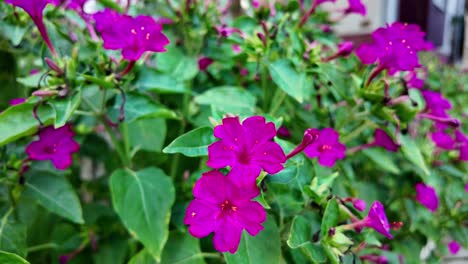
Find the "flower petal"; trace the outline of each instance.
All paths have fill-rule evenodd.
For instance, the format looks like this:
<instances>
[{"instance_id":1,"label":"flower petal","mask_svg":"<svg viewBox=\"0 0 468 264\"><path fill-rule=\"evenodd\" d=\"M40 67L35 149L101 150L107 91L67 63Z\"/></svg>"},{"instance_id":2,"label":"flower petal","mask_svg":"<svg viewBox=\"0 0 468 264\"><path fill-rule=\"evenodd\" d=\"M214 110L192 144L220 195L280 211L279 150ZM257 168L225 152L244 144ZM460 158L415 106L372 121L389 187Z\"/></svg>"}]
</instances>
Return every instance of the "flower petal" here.
<instances>
[{"instance_id":1,"label":"flower petal","mask_svg":"<svg viewBox=\"0 0 468 264\"><path fill-rule=\"evenodd\" d=\"M241 164L237 164L231 168L231 170L227 176L230 180L235 185L238 187L243 187L256 186L256 178L260 175L261 171L261 167L258 165L254 164L246 165Z\"/></svg>"},{"instance_id":2,"label":"flower petal","mask_svg":"<svg viewBox=\"0 0 468 264\"><path fill-rule=\"evenodd\" d=\"M242 233L242 228L235 225L230 221L228 217L219 219L217 223L216 230L215 228L213 240L214 247L217 251L224 252L228 251L233 254L237 251Z\"/></svg>"},{"instance_id":3,"label":"flower petal","mask_svg":"<svg viewBox=\"0 0 468 264\"><path fill-rule=\"evenodd\" d=\"M186 213L184 219L184 224L190 225L189 230L190 234L197 238L205 237L215 230L216 217L219 212L219 208L212 204L203 202L203 201L196 199L191 202L187 208Z\"/></svg>"},{"instance_id":4,"label":"flower petal","mask_svg":"<svg viewBox=\"0 0 468 264\"><path fill-rule=\"evenodd\" d=\"M249 234L253 236L257 235L260 231L265 228L260 224L266 221L266 214L265 210L261 204L257 202L253 201L247 203L237 209L235 216L235 218L242 228L246 229Z\"/></svg>"},{"instance_id":5,"label":"flower petal","mask_svg":"<svg viewBox=\"0 0 468 264\"><path fill-rule=\"evenodd\" d=\"M208 146L208 157L207 166L218 169L219 168L223 168L232 165L236 163L236 157L235 148L238 149L235 146L226 144L224 140L220 140Z\"/></svg>"},{"instance_id":6,"label":"flower petal","mask_svg":"<svg viewBox=\"0 0 468 264\"><path fill-rule=\"evenodd\" d=\"M218 171L210 171L203 174L201 178L197 181L193 189L193 194L195 198L202 200L206 202L215 204L219 204L223 203L226 199L226 193L225 189L227 178L223 174Z\"/></svg>"},{"instance_id":7,"label":"flower petal","mask_svg":"<svg viewBox=\"0 0 468 264\"><path fill-rule=\"evenodd\" d=\"M286 158L282 148L278 144L274 142L266 142L257 148L251 160L252 163L259 164L264 170L270 174L276 173L280 171L284 168L282 163L286 162Z\"/></svg>"}]
</instances>

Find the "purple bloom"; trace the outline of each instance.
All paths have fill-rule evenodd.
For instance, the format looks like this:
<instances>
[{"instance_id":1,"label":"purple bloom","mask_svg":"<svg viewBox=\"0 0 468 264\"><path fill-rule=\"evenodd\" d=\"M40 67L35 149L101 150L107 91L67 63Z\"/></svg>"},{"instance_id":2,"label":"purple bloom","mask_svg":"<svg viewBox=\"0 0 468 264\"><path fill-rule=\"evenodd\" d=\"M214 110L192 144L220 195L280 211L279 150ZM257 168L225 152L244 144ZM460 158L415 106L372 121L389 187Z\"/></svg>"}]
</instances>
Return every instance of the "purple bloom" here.
<instances>
[{"instance_id":1,"label":"purple bloom","mask_svg":"<svg viewBox=\"0 0 468 264\"><path fill-rule=\"evenodd\" d=\"M234 51L234 53L238 54L236 53L240 53L242 52L242 48L237 44L235 44L232 46L232 50Z\"/></svg>"},{"instance_id":2,"label":"purple bloom","mask_svg":"<svg viewBox=\"0 0 468 264\"><path fill-rule=\"evenodd\" d=\"M415 25L404 24L399 22L396 22L384 28L380 28L373 32L372 36L374 43L361 45L356 51L357 55L364 64L372 64L378 62L379 66L378 67L379 71L386 69L393 71L411 71L420 66L417 53L428 48L427 44L424 40L425 33L420 30L419 26Z\"/></svg>"},{"instance_id":3,"label":"purple bloom","mask_svg":"<svg viewBox=\"0 0 468 264\"><path fill-rule=\"evenodd\" d=\"M104 49L117 50L121 49L123 58L132 61L138 60L145 51L160 52L166 52L165 46L169 44L169 40L162 32L162 26L155 21L151 16L143 16L133 17L120 14L115 11L108 9L106 9L93 15L96 22L96 29L100 32L104 42Z\"/></svg>"},{"instance_id":4,"label":"purple bloom","mask_svg":"<svg viewBox=\"0 0 468 264\"><path fill-rule=\"evenodd\" d=\"M449 250L452 255L453 255L457 254L461 247L457 241L454 240L447 244Z\"/></svg>"},{"instance_id":5,"label":"purple bloom","mask_svg":"<svg viewBox=\"0 0 468 264\"><path fill-rule=\"evenodd\" d=\"M83 11L84 7L88 0L69 0L66 5L65 7L68 9L72 9L78 11Z\"/></svg>"},{"instance_id":6,"label":"purple bloom","mask_svg":"<svg viewBox=\"0 0 468 264\"><path fill-rule=\"evenodd\" d=\"M318 136L314 142L313 142L304 149L304 153L305 153L307 157L312 158L318 157L318 161L322 166L333 167L337 159L343 159L345 156L346 146L339 142L339 134L331 128L326 128L320 131L317 129L313 129L310 131L318 134Z\"/></svg>"},{"instance_id":7,"label":"purple bloom","mask_svg":"<svg viewBox=\"0 0 468 264\"><path fill-rule=\"evenodd\" d=\"M227 25L224 25L220 26L215 26L216 31L217 31L219 36L222 37L228 37L233 34L236 33L238 33L242 38L243 34L243 33L240 29L236 28L229 28L225 26Z\"/></svg>"},{"instance_id":8,"label":"purple bloom","mask_svg":"<svg viewBox=\"0 0 468 264\"><path fill-rule=\"evenodd\" d=\"M257 235L264 227L260 224L266 221L266 212L260 203L251 200L260 194L259 189L255 186L240 188L233 183L221 173L217 171L212 171L204 173L194 186L193 193L195 198L188 206L184 219L184 224L189 225L189 232L193 237L202 238L214 232L213 242L215 249L221 252L225 252L236 253L239 244L243 229L253 236Z\"/></svg>"},{"instance_id":9,"label":"purple bloom","mask_svg":"<svg viewBox=\"0 0 468 264\"><path fill-rule=\"evenodd\" d=\"M200 71L206 71L209 66L214 62L213 59L206 57L200 57L198 61L198 66Z\"/></svg>"},{"instance_id":10,"label":"purple bloom","mask_svg":"<svg viewBox=\"0 0 468 264\"><path fill-rule=\"evenodd\" d=\"M276 143L272 141L277 132L273 123L271 122L266 123L265 118L261 116L253 116L244 120L241 125L238 117L229 117L223 119L223 124L215 127L214 132L214 137L222 139L208 146L208 157L207 166L217 169L222 168L227 166L231 166L230 176L233 182L240 186L244 186L255 185L255 181L262 169L270 174L275 174L283 169L283 164L286 160L285 155L281 147Z\"/></svg>"},{"instance_id":11,"label":"purple bloom","mask_svg":"<svg viewBox=\"0 0 468 264\"><path fill-rule=\"evenodd\" d=\"M455 148L455 140L448 134L442 131L437 131L439 132L432 133L431 136L432 141L434 142L437 147L448 150L451 150Z\"/></svg>"},{"instance_id":12,"label":"purple bloom","mask_svg":"<svg viewBox=\"0 0 468 264\"><path fill-rule=\"evenodd\" d=\"M388 264L389 262L387 257L383 256L374 255L370 254L366 254L368 255L363 255L359 257L361 260L365 260L372 263L379 264Z\"/></svg>"},{"instance_id":13,"label":"purple bloom","mask_svg":"<svg viewBox=\"0 0 468 264\"><path fill-rule=\"evenodd\" d=\"M345 57L352 53L354 45L353 46L353 42L349 41L344 41L338 45L338 51L334 54L329 57L324 59L324 61L330 61L337 58L341 57Z\"/></svg>"},{"instance_id":14,"label":"purple bloom","mask_svg":"<svg viewBox=\"0 0 468 264\"><path fill-rule=\"evenodd\" d=\"M26 152L31 160L51 160L55 167L60 170L65 169L71 165L72 161L72 153L77 152L80 147L78 143L73 140L74 133L71 129L71 125L66 125L57 129L52 126L49 126L43 129L39 133L39 140L30 143L26 148Z\"/></svg>"},{"instance_id":15,"label":"purple bloom","mask_svg":"<svg viewBox=\"0 0 468 264\"><path fill-rule=\"evenodd\" d=\"M288 128L287 128L284 126L280 126L280 127L277 132L277 136L280 136L284 138L289 138L291 137L291 133Z\"/></svg>"},{"instance_id":16,"label":"purple bloom","mask_svg":"<svg viewBox=\"0 0 468 264\"><path fill-rule=\"evenodd\" d=\"M395 143L391 137L383 130L379 128L377 128L374 133L374 138L373 145L382 147L389 151L396 152L398 151L399 145Z\"/></svg>"},{"instance_id":17,"label":"purple bloom","mask_svg":"<svg viewBox=\"0 0 468 264\"><path fill-rule=\"evenodd\" d=\"M425 100L426 104L426 111L429 113L438 117L442 117L445 118L449 115L445 112L453 107L452 106L450 102L441 95L443 94L440 93L428 90L424 90L423 92L422 90L422 95Z\"/></svg>"},{"instance_id":18,"label":"purple bloom","mask_svg":"<svg viewBox=\"0 0 468 264\"><path fill-rule=\"evenodd\" d=\"M362 212L365 211L366 207L367 206L365 201L360 199L355 198L353 202L353 205L357 210Z\"/></svg>"},{"instance_id":19,"label":"purple bloom","mask_svg":"<svg viewBox=\"0 0 468 264\"><path fill-rule=\"evenodd\" d=\"M468 192L468 184L465 184L465 191Z\"/></svg>"},{"instance_id":20,"label":"purple bloom","mask_svg":"<svg viewBox=\"0 0 468 264\"><path fill-rule=\"evenodd\" d=\"M336 2L336 0L317 0L313 3L316 5L319 5L326 2Z\"/></svg>"},{"instance_id":21,"label":"purple bloom","mask_svg":"<svg viewBox=\"0 0 468 264\"><path fill-rule=\"evenodd\" d=\"M409 89L410 88L414 88L419 89L423 88L424 84L424 80L419 78L418 77L417 73L415 71L411 71L407 73L404 78Z\"/></svg>"},{"instance_id":22,"label":"purple bloom","mask_svg":"<svg viewBox=\"0 0 468 264\"><path fill-rule=\"evenodd\" d=\"M361 2L361 0L348 0L349 4L349 7L345 10L345 14L356 13L361 15L364 16L366 15L366 7Z\"/></svg>"},{"instance_id":23,"label":"purple bloom","mask_svg":"<svg viewBox=\"0 0 468 264\"><path fill-rule=\"evenodd\" d=\"M438 197L434 188L430 186L423 183L417 183L415 189L416 187L416 200L424 206L428 208L431 212L435 212L437 210L439 203Z\"/></svg>"},{"instance_id":24,"label":"purple bloom","mask_svg":"<svg viewBox=\"0 0 468 264\"><path fill-rule=\"evenodd\" d=\"M43 20L43 11L47 4L59 5L61 1L57 0L5 0L6 3L22 8L30 16L37 27L42 37L46 43L50 50L53 55L57 56L55 49L50 40L45 26Z\"/></svg>"},{"instance_id":25,"label":"purple bloom","mask_svg":"<svg viewBox=\"0 0 468 264\"><path fill-rule=\"evenodd\" d=\"M459 160L466 161L468 161L468 137L463 134L460 130L456 130L455 132L455 136L459 152Z\"/></svg>"},{"instance_id":26,"label":"purple bloom","mask_svg":"<svg viewBox=\"0 0 468 264\"><path fill-rule=\"evenodd\" d=\"M391 239L393 238L391 234L389 233L390 229L390 226L385 213L383 205L378 201L375 201L371 206L371 207L367 216L362 221L364 226L372 228L378 232Z\"/></svg>"},{"instance_id":27,"label":"purple bloom","mask_svg":"<svg viewBox=\"0 0 468 264\"><path fill-rule=\"evenodd\" d=\"M11 99L9 102L10 105L12 106L24 103L27 100L24 98L13 98L15 99Z\"/></svg>"}]
</instances>

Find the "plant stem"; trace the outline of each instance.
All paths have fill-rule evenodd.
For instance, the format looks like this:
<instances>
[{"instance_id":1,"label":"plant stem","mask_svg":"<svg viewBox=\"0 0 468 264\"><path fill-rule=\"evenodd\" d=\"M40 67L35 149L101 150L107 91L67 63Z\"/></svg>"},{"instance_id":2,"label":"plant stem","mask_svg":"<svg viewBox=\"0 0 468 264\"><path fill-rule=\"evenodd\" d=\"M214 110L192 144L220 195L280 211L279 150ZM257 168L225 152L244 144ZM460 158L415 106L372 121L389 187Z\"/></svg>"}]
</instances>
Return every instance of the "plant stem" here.
<instances>
[{"instance_id":1,"label":"plant stem","mask_svg":"<svg viewBox=\"0 0 468 264\"><path fill-rule=\"evenodd\" d=\"M30 253L37 251L44 250L44 249L48 249L57 248L58 245L56 243L50 242L51 243L47 243L34 246L27 248L27 252Z\"/></svg>"},{"instance_id":2,"label":"plant stem","mask_svg":"<svg viewBox=\"0 0 468 264\"><path fill-rule=\"evenodd\" d=\"M189 110L188 105L190 103L191 91L191 83L187 81L187 91L184 93L182 101L182 118L180 127L178 132L178 136L182 135L185 132L187 120L186 122L185 118L188 117L188 111ZM170 175L172 179L176 179L178 167L179 167L180 158L180 154L176 154L171 165L170 174Z\"/></svg>"},{"instance_id":3,"label":"plant stem","mask_svg":"<svg viewBox=\"0 0 468 264\"><path fill-rule=\"evenodd\" d=\"M263 92L263 109L265 113L268 112L269 107L270 95L270 89L272 88L267 87L268 85L268 70L266 65L265 64L267 63L262 62L261 81L261 85Z\"/></svg>"},{"instance_id":4,"label":"plant stem","mask_svg":"<svg viewBox=\"0 0 468 264\"><path fill-rule=\"evenodd\" d=\"M121 145L108 123L107 124L106 120L103 120L103 123L107 133L108 133L112 142L121 161L123 166L125 167L129 167L130 165L129 157L125 155L125 151L123 150Z\"/></svg>"}]
</instances>

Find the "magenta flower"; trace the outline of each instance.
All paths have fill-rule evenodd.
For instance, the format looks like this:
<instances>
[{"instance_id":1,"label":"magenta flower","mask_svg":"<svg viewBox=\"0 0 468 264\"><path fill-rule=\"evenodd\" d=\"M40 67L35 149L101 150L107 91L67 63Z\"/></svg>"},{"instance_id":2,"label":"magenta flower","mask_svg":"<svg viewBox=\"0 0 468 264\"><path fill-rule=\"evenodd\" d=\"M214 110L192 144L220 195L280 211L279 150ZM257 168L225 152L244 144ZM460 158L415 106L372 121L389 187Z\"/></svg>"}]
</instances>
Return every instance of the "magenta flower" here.
<instances>
[{"instance_id":1,"label":"magenta flower","mask_svg":"<svg viewBox=\"0 0 468 264\"><path fill-rule=\"evenodd\" d=\"M416 189L416 200L424 206L428 208L431 212L435 212L437 210L439 203L438 197L434 188L430 186L423 183L417 183L415 187Z\"/></svg>"},{"instance_id":2,"label":"magenta flower","mask_svg":"<svg viewBox=\"0 0 468 264\"><path fill-rule=\"evenodd\" d=\"M288 128L284 126L280 126L280 127L277 132L277 136L279 136L285 138L289 138L291 137L291 133Z\"/></svg>"},{"instance_id":3,"label":"magenta flower","mask_svg":"<svg viewBox=\"0 0 468 264\"><path fill-rule=\"evenodd\" d=\"M367 206L365 201L360 199L355 198L353 202L353 205L357 210L362 212L366 210L366 206Z\"/></svg>"},{"instance_id":4,"label":"magenta flower","mask_svg":"<svg viewBox=\"0 0 468 264\"><path fill-rule=\"evenodd\" d=\"M364 222L364 226L372 228L392 240L392 236L389 232L390 230L390 226L385 213L383 205L378 201L375 201L371 206L371 207L367 216L367 217L362 220Z\"/></svg>"},{"instance_id":5,"label":"magenta flower","mask_svg":"<svg viewBox=\"0 0 468 264\"><path fill-rule=\"evenodd\" d=\"M238 44L234 44L232 47L233 52L237 54L242 52L242 49Z\"/></svg>"},{"instance_id":6,"label":"magenta flower","mask_svg":"<svg viewBox=\"0 0 468 264\"><path fill-rule=\"evenodd\" d=\"M318 157L318 161L320 165L329 167L333 167L337 159L343 159L345 156L346 146L339 142L339 134L331 128L326 128L320 131L317 129L312 129L312 132L318 133L318 136L314 142L313 142L304 149L306 156L310 158L314 158Z\"/></svg>"},{"instance_id":7,"label":"magenta flower","mask_svg":"<svg viewBox=\"0 0 468 264\"><path fill-rule=\"evenodd\" d=\"M219 169L227 166L231 166L230 176L233 182L240 186L246 186L255 185L255 181L262 169L270 174L275 174L283 169L283 164L286 160L285 155L281 147L276 143L272 141L277 132L273 123L271 122L266 123L265 118L261 116L253 116L244 120L241 125L238 117L230 117L222 119L223 124L215 127L214 132L214 137L222 139L208 146L208 160L206 164L212 168Z\"/></svg>"},{"instance_id":8,"label":"magenta flower","mask_svg":"<svg viewBox=\"0 0 468 264\"><path fill-rule=\"evenodd\" d=\"M72 153L77 152L80 147L78 143L73 140L74 133L71 129L71 125L66 125L57 129L52 126L49 126L43 129L39 132L39 140L32 142L27 146L25 151L31 160L51 160L51 161L57 169L62 170L68 168L72 163Z\"/></svg>"},{"instance_id":9,"label":"magenta flower","mask_svg":"<svg viewBox=\"0 0 468 264\"><path fill-rule=\"evenodd\" d=\"M221 25L223 26L215 26L215 29L220 37L228 37L233 34L236 33L240 35L241 37L243 36L243 32L240 29L236 28L229 28L225 25Z\"/></svg>"},{"instance_id":10,"label":"magenta flower","mask_svg":"<svg viewBox=\"0 0 468 264\"><path fill-rule=\"evenodd\" d=\"M69 0L65 7L68 9L72 9L78 11L83 11L84 7L88 0Z\"/></svg>"},{"instance_id":11,"label":"magenta flower","mask_svg":"<svg viewBox=\"0 0 468 264\"><path fill-rule=\"evenodd\" d=\"M349 41L344 41L338 45L338 51L334 54L327 58L323 59L323 61L330 61L340 57L345 57L351 54L353 50L354 44L353 46L353 42Z\"/></svg>"},{"instance_id":12,"label":"magenta flower","mask_svg":"<svg viewBox=\"0 0 468 264\"><path fill-rule=\"evenodd\" d=\"M198 61L198 66L200 71L206 71L209 66L214 62L213 59L206 57L200 57Z\"/></svg>"},{"instance_id":13,"label":"magenta flower","mask_svg":"<svg viewBox=\"0 0 468 264\"><path fill-rule=\"evenodd\" d=\"M422 90L422 95L426 103L426 111L431 114L436 116L445 118L449 116L446 112L446 111L451 109L452 107L451 103L446 99L443 97L441 93L436 92L428 90L424 90L423 92Z\"/></svg>"},{"instance_id":14,"label":"magenta flower","mask_svg":"<svg viewBox=\"0 0 468 264\"><path fill-rule=\"evenodd\" d=\"M349 5L347 9L345 10L345 14L356 13L361 15L364 16L366 15L366 7L361 2L361 0L348 0Z\"/></svg>"},{"instance_id":15,"label":"magenta flower","mask_svg":"<svg viewBox=\"0 0 468 264\"><path fill-rule=\"evenodd\" d=\"M12 106L24 103L25 101L26 103L26 99L24 98L13 98L15 99L11 99L9 102L10 105Z\"/></svg>"},{"instance_id":16,"label":"magenta flower","mask_svg":"<svg viewBox=\"0 0 468 264\"><path fill-rule=\"evenodd\" d=\"M423 88L425 81L422 79L420 79L415 71L410 71L405 75L404 80L405 80L408 87L409 88L414 88L419 89Z\"/></svg>"},{"instance_id":17,"label":"magenta flower","mask_svg":"<svg viewBox=\"0 0 468 264\"><path fill-rule=\"evenodd\" d=\"M376 264L388 264L389 262L387 257L383 256L368 254L364 255L358 257L362 260L363 260ZM403 261L402 263L404 263Z\"/></svg>"},{"instance_id":18,"label":"magenta flower","mask_svg":"<svg viewBox=\"0 0 468 264\"><path fill-rule=\"evenodd\" d=\"M447 244L449 250L452 255L453 255L457 254L461 247L457 241L454 240Z\"/></svg>"},{"instance_id":19,"label":"magenta flower","mask_svg":"<svg viewBox=\"0 0 468 264\"><path fill-rule=\"evenodd\" d=\"M189 232L193 237L202 238L214 232L213 242L215 249L221 252L228 251L233 254L237 251L241 236L244 229L252 236L257 235L263 228L262 223L266 221L266 212L260 203L251 200L260 194L259 190L256 186L252 186L245 188L240 188L233 183L221 173L217 171L211 171L203 174L196 183L193 190L193 194L195 198L188 206L184 219L184 224L189 225Z\"/></svg>"},{"instance_id":20,"label":"magenta flower","mask_svg":"<svg viewBox=\"0 0 468 264\"><path fill-rule=\"evenodd\" d=\"M456 130L455 133L455 139L457 143L457 147L459 151L459 160L466 161L468 161L468 137L461 132L460 130Z\"/></svg>"},{"instance_id":21,"label":"magenta flower","mask_svg":"<svg viewBox=\"0 0 468 264\"><path fill-rule=\"evenodd\" d=\"M439 131L431 134L431 138L437 147L448 150L451 150L455 148L455 140L448 134L443 131Z\"/></svg>"},{"instance_id":22,"label":"magenta flower","mask_svg":"<svg viewBox=\"0 0 468 264\"><path fill-rule=\"evenodd\" d=\"M389 151L396 152L398 151L399 147L399 145L395 143L391 137L383 130L379 128L377 128L374 133L374 138L373 145L382 147Z\"/></svg>"},{"instance_id":23,"label":"magenta flower","mask_svg":"<svg viewBox=\"0 0 468 264\"><path fill-rule=\"evenodd\" d=\"M47 4L57 5L61 4L59 0L5 0L6 3L22 8L32 19L39 31L42 37L53 55L57 56L55 49L48 35L47 30L44 24L43 17L43 11Z\"/></svg>"},{"instance_id":24,"label":"magenta flower","mask_svg":"<svg viewBox=\"0 0 468 264\"><path fill-rule=\"evenodd\" d=\"M160 52L166 52L165 46L169 44L169 40L162 32L162 26L155 21L151 16L143 16L133 17L126 15L122 15L110 9L104 9L106 10L94 14L97 29L100 33L103 39L105 49L116 50L122 50L122 57L131 61L137 61L145 51Z\"/></svg>"}]
</instances>

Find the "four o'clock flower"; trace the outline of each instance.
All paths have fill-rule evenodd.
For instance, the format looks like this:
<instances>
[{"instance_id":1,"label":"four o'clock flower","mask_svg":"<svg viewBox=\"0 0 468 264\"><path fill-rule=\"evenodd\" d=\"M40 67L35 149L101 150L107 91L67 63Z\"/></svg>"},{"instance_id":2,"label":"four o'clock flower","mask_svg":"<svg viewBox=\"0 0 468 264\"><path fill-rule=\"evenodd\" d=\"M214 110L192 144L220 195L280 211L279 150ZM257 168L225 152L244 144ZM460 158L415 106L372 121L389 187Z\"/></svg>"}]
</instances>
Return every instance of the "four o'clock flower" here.
<instances>
[{"instance_id":1,"label":"four o'clock flower","mask_svg":"<svg viewBox=\"0 0 468 264\"><path fill-rule=\"evenodd\" d=\"M377 128L374 132L374 139L372 142L357 146L350 149L349 150L350 153L352 153L365 149L372 147L377 147L377 146L385 148L387 151L396 152L398 151L399 147L400 146L396 143L394 141L383 129Z\"/></svg>"},{"instance_id":2,"label":"four o'clock flower","mask_svg":"<svg viewBox=\"0 0 468 264\"><path fill-rule=\"evenodd\" d=\"M198 60L198 66L200 71L206 71L209 66L214 62L213 59L212 59L208 57L200 57Z\"/></svg>"},{"instance_id":3,"label":"four o'clock flower","mask_svg":"<svg viewBox=\"0 0 468 264\"><path fill-rule=\"evenodd\" d=\"M259 190L254 184L248 187L240 188L229 180L233 177L225 176L217 171L212 171L204 173L194 186L193 193L195 199L188 206L184 219L184 223L189 226L189 233L194 236L199 238L204 237L214 231L213 243L216 250L224 252L236 253L243 230L245 229L250 235L255 236L263 229L262 223L266 221L266 212L261 204L251 200L260 194Z\"/></svg>"},{"instance_id":4,"label":"four o'clock flower","mask_svg":"<svg viewBox=\"0 0 468 264\"><path fill-rule=\"evenodd\" d=\"M270 174L275 174L283 169L283 164L286 160L285 154L280 146L271 140L275 137L277 132L274 124L271 122L266 123L265 118L261 116L253 116L246 119L240 124L238 117L232 117L224 118L221 125L216 126L214 130L214 136L222 140L212 143L208 148L208 158L207 165L212 168L218 169L230 166L231 170L229 175L234 183L241 186L255 185L255 181L262 169Z\"/></svg>"},{"instance_id":5,"label":"four o'clock flower","mask_svg":"<svg viewBox=\"0 0 468 264\"><path fill-rule=\"evenodd\" d=\"M72 161L72 153L77 152L80 147L78 143L73 140L74 133L71 129L71 125L66 125L57 129L52 126L49 126L43 129L39 132L39 140L30 143L25 150L31 160L51 160L55 167L60 170L65 169L71 165Z\"/></svg>"},{"instance_id":6,"label":"four o'clock flower","mask_svg":"<svg viewBox=\"0 0 468 264\"><path fill-rule=\"evenodd\" d=\"M416 200L424 206L428 208L431 212L435 212L437 210L439 203L438 197L434 188L430 186L423 183L417 183L415 189L416 187Z\"/></svg>"},{"instance_id":7,"label":"four o'clock flower","mask_svg":"<svg viewBox=\"0 0 468 264\"><path fill-rule=\"evenodd\" d=\"M9 102L10 105L12 106L24 103L25 101L26 103L26 99L24 98L13 98L15 99L11 99Z\"/></svg>"},{"instance_id":8,"label":"four o'clock flower","mask_svg":"<svg viewBox=\"0 0 468 264\"><path fill-rule=\"evenodd\" d=\"M114 50L122 49L122 57L130 61L135 61L139 59L145 51L162 52L166 51L165 46L169 44L169 40L162 32L162 25L157 23L151 16L142 16L133 17L126 15L122 15L110 9L106 9L93 15L96 22L96 29L100 32L104 42L104 48Z\"/></svg>"},{"instance_id":9,"label":"four o'clock flower","mask_svg":"<svg viewBox=\"0 0 468 264\"><path fill-rule=\"evenodd\" d=\"M325 62L333 60L340 57L345 57L351 54L353 50L354 44L353 46L353 42L349 41L344 41L338 45L338 51L334 54L327 58L323 59Z\"/></svg>"},{"instance_id":10,"label":"four o'clock flower","mask_svg":"<svg viewBox=\"0 0 468 264\"><path fill-rule=\"evenodd\" d=\"M303 150L307 157L312 158L318 157L318 161L322 166L333 167L337 159L343 159L345 156L346 146L339 142L339 135L336 131L331 128L326 128L320 131L316 129L313 129L314 132L318 133L318 138Z\"/></svg>"},{"instance_id":11,"label":"four o'clock flower","mask_svg":"<svg viewBox=\"0 0 468 264\"><path fill-rule=\"evenodd\" d=\"M345 14L356 13L362 15L360 16L365 16L366 14L366 9L365 5L362 4L361 0L348 0L349 5L345 11Z\"/></svg>"},{"instance_id":12,"label":"four o'clock flower","mask_svg":"<svg viewBox=\"0 0 468 264\"><path fill-rule=\"evenodd\" d=\"M453 240L450 242L449 242L447 246L451 254L453 255L457 254L461 247L457 241Z\"/></svg>"},{"instance_id":13,"label":"four o'clock flower","mask_svg":"<svg viewBox=\"0 0 468 264\"><path fill-rule=\"evenodd\" d=\"M21 8L26 12L27 12L34 22L38 29L42 37L53 55L57 56L55 49L51 42L46 29L43 19L43 11L47 4L59 5L61 1L57 0L5 0L5 2Z\"/></svg>"},{"instance_id":14,"label":"four o'clock flower","mask_svg":"<svg viewBox=\"0 0 468 264\"><path fill-rule=\"evenodd\" d=\"M455 139L457 143L457 147L459 151L459 160L466 161L468 161L468 137L461 132L460 130L456 130L455 133Z\"/></svg>"},{"instance_id":15,"label":"four o'clock flower","mask_svg":"<svg viewBox=\"0 0 468 264\"><path fill-rule=\"evenodd\" d=\"M448 134L443 131L439 131L432 133L430 136L432 140L435 144L437 147L448 150L451 150L455 148L455 140Z\"/></svg>"},{"instance_id":16,"label":"four o'clock flower","mask_svg":"<svg viewBox=\"0 0 468 264\"><path fill-rule=\"evenodd\" d=\"M350 224L344 225L337 227L337 229L347 230L352 229L360 230L365 227L372 228L383 235L391 239L393 238L389 231L390 231L390 225L386 216L385 211L383 205L379 201L375 201L371 206L368 215L364 219L356 221Z\"/></svg>"}]
</instances>

